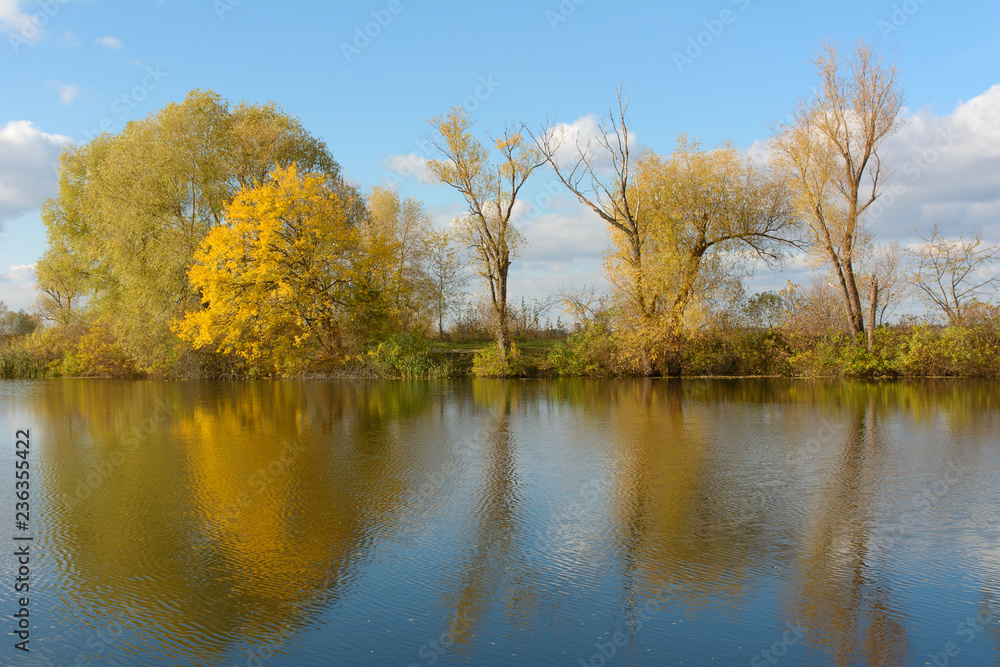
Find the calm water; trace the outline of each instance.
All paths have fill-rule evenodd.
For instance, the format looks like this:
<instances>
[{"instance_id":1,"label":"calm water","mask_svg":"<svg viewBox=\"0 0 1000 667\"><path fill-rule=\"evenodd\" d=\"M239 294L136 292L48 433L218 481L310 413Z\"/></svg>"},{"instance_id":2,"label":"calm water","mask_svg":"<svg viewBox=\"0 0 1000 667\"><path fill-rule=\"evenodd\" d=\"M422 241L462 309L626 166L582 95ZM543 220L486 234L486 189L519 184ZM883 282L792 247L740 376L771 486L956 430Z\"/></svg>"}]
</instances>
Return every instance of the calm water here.
<instances>
[{"instance_id":1,"label":"calm water","mask_svg":"<svg viewBox=\"0 0 1000 667\"><path fill-rule=\"evenodd\" d=\"M90 380L0 382L0 495L4 505L1 657L12 665L511 665L1000 665L1000 395L997 384L948 382L873 385L788 381L541 381L161 383ZM32 486L31 654L14 651L13 546L14 430L30 427Z\"/></svg>"}]
</instances>

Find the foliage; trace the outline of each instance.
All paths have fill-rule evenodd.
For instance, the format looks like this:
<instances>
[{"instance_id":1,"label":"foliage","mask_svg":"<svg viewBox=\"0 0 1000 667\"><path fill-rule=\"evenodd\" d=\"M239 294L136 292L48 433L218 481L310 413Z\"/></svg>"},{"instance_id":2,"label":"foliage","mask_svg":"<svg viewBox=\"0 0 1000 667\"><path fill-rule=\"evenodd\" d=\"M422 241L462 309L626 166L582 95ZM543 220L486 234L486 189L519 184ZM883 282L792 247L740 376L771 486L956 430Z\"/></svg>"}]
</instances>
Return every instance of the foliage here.
<instances>
[{"instance_id":1,"label":"foliage","mask_svg":"<svg viewBox=\"0 0 1000 667\"><path fill-rule=\"evenodd\" d=\"M351 190L339 177L339 168L322 142L309 135L297 121L274 107L242 104L234 108L211 91L191 91L182 104L171 104L143 119L129 123L118 135L103 134L85 144L68 148L60 158L59 194L42 206L49 247L38 266L45 315L66 325L74 316L78 303L85 298L93 315L112 321L115 338L142 368L153 369L176 343L168 325L185 311L198 306L200 296L188 283L187 272L196 249L211 229L222 222L225 209L237 191L264 182L273 168L297 163L303 170L321 173L342 195ZM353 212L356 217L364 206L360 201Z\"/></svg>"},{"instance_id":2,"label":"foliage","mask_svg":"<svg viewBox=\"0 0 1000 667\"><path fill-rule=\"evenodd\" d=\"M612 374L616 366L615 360L617 352L613 337L604 325L599 323L591 323L570 335L563 341L558 342L548 355L546 361L547 369L558 375L585 376L607 376Z\"/></svg>"},{"instance_id":3,"label":"foliage","mask_svg":"<svg viewBox=\"0 0 1000 667\"><path fill-rule=\"evenodd\" d=\"M683 352L683 369L685 375L698 376L714 375L725 376L775 376L788 374L790 350L787 339L780 331L773 329L767 330L748 328L739 328L727 331L698 331L686 337Z\"/></svg>"},{"instance_id":4,"label":"foliage","mask_svg":"<svg viewBox=\"0 0 1000 667\"><path fill-rule=\"evenodd\" d=\"M299 175L294 166L275 170L267 183L242 191L225 210L225 224L214 227L196 252L190 272L191 285L202 295L202 307L188 311L174 326L179 335L197 348L210 347L223 354L235 356L263 374L289 372L308 360L345 360L364 339L376 339L387 333L390 306L371 278L391 257L396 248L380 239L370 239L362 253L360 234L351 217L352 201L329 187L326 177L318 174Z\"/></svg>"},{"instance_id":5,"label":"foliage","mask_svg":"<svg viewBox=\"0 0 1000 667\"><path fill-rule=\"evenodd\" d=\"M36 330L40 323L40 319L36 314L27 313L23 308L16 311L10 311L7 305L0 299L0 340L22 337L30 334Z\"/></svg>"},{"instance_id":6,"label":"foliage","mask_svg":"<svg viewBox=\"0 0 1000 667\"><path fill-rule=\"evenodd\" d=\"M497 343L491 343L474 356L472 370L473 374L478 377L515 377L523 375L525 371L521 354L516 344L512 341L506 355Z\"/></svg>"},{"instance_id":7,"label":"foliage","mask_svg":"<svg viewBox=\"0 0 1000 667\"><path fill-rule=\"evenodd\" d=\"M380 342L366 353L365 359L378 375L385 377L415 378L422 377L440 377L450 375L452 371L447 364L439 365L433 360L430 350L430 343L427 339L406 334L400 334Z\"/></svg>"},{"instance_id":8,"label":"foliage","mask_svg":"<svg viewBox=\"0 0 1000 667\"><path fill-rule=\"evenodd\" d=\"M865 332L858 271L868 238L863 213L874 203L889 172L883 164L879 152L882 142L900 127L899 113L904 101L894 65L886 65L872 44L859 41L851 58L844 60L835 45L826 44L812 60L820 83L814 99L800 102L790 122L780 125L772 143L773 152L796 193L797 205L810 233L814 257L832 270L838 283L852 336L858 336ZM873 277L871 312L877 310L877 278Z\"/></svg>"},{"instance_id":9,"label":"foliage","mask_svg":"<svg viewBox=\"0 0 1000 667\"><path fill-rule=\"evenodd\" d=\"M512 223L515 204L523 186L534 170L542 165L541 156L534 146L524 140L522 133L508 125L501 136L493 141L493 150L498 156L495 162L490 158L491 152L472 134L472 124L466 111L456 106L448 113L430 121L440 138L437 147L444 159L429 161L427 166L434 180L452 187L461 194L467 205L467 213L459 221L458 233L461 240L469 249L477 272L483 279L488 289L493 312L494 329L502 368L508 365L505 359L510 347L508 304L508 275L511 262L525 242L523 235Z\"/></svg>"}]
</instances>

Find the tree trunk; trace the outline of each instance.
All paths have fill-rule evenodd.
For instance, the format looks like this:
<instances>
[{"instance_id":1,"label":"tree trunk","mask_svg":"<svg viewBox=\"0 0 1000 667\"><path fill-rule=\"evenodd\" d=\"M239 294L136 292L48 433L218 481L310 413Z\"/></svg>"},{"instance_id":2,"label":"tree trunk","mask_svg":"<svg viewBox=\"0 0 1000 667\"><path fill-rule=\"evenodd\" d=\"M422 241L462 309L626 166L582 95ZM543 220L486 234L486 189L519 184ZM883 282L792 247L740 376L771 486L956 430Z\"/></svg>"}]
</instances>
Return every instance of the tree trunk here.
<instances>
[{"instance_id":1,"label":"tree trunk","mask_svg":"<svg viewBox=\"0 0 1000 667\"><path fill-rule=\"evenodd\" d=\"M878 300L878 285L873 276L871 283L869 298L869 308L867 334L867 352L873 352L874 332L876 324L876 316Z\"/></svg>"}]
</instances>

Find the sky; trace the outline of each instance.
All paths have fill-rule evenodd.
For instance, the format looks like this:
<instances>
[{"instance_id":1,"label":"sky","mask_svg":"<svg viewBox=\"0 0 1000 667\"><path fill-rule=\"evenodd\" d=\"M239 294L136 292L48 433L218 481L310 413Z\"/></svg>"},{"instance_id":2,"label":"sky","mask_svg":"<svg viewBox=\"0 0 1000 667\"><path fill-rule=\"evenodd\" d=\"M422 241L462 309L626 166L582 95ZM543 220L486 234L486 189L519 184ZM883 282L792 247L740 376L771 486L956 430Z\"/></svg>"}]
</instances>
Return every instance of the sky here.
<instances>
[{"instance_id":1,"label":"sky","mask_svg":"<svg viewBox=\"0 0 1000 667\"><path fill-rule=\"evenodd\" d=\"M968 235L978 227L989 242L1000 240L1000 2L935 0L806 2L743 0L628 2L580 0L281 2L266 0L164 0L159 2L82 0L0 0L0 298L12 308L30 307L35 298L32 267L46 247L39 206L57 191L57 156L62 149L150 114L194 89L212 89L231 102L276 103L327 144L349 178L363 189L382 184L423 201L441 226L465 209L460 196L445 186L424 182L431 119L460 104L481 131L499 132L507 121L537 128L550 120L588 131L606 116L620 86L629 97L628 118L637 146L668 154L682 132L708 146L729 142L752 155L760 155L770 134L818 84L810 60L825 40L850 50L863 37L897 64L905 98L904 125L883 147L894 172L868 224L876 242L914 243L936 223L947 236ZM609 242L604 224L559 189L550 171L532 177L517 222L530 244L510 270L512 298L542 298L563 289L601 283L601 256ZM763 270L750 281L750 291L808 282L814 269L797 256L779 273Z\"/></svg>"}]
</instances>

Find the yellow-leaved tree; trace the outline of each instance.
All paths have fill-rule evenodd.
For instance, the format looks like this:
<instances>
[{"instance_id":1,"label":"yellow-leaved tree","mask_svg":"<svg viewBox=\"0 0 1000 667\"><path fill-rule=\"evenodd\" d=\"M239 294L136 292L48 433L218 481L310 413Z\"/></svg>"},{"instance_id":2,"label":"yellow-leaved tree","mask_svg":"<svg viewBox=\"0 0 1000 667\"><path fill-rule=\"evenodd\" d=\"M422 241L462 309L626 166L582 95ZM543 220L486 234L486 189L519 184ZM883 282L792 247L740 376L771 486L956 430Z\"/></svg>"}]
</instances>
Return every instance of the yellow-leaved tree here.
<instances>
[{"instance_id":1,"label":"yellow-leaved tree","mask_svg":"<svg viewBox=\"0 0 1000 667\"><path fill-rule=\"evenodd\" d=\"M376 265L392 256L393 246L368 239L365 244L351 212L357 204L320 174L299 174L294 166L274 170L266 183L242 190L226 209L223 224L213 228L197 250L189 275L192 286L202 295L202 308L187 314L173 326L179 335L199 348L209 348L238 360L251 374L291 373L321 363L342 361L354 354L367 335L379 336L386 325L388 308L381 292L370 282Z\"/></svg>"}]
</instances>

